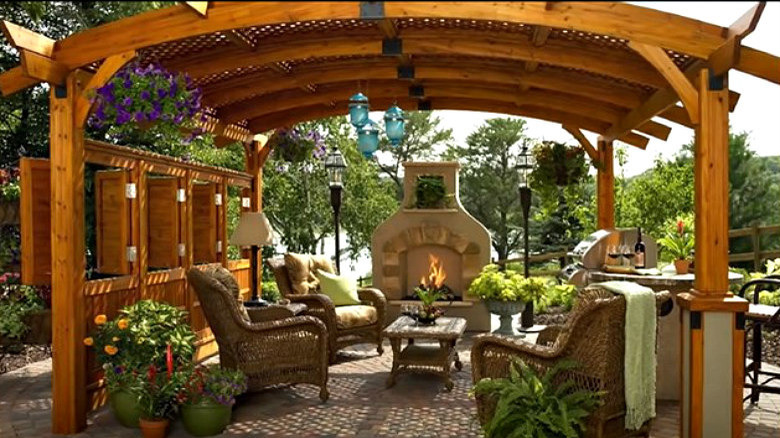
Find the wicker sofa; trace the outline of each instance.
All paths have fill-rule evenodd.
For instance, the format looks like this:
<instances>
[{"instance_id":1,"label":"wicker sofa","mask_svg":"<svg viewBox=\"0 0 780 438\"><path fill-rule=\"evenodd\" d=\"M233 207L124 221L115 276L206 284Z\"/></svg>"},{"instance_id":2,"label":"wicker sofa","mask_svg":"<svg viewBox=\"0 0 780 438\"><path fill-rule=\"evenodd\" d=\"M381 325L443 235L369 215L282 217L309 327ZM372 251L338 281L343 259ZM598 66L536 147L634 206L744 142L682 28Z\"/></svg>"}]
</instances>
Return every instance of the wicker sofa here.
<instances>
[{"instance_id":1,"label":"wicker sofa","mask_svg":"<svg viewBox=\"0 0 780 438\"><path fill-rule=\"evenodd\" d=\"M204 269L189 269L187 276L197 295L206 318L214 334L218 345L221 365L228 368L241 370L248 376L249 391L257 391L272 385L306 383L320 386L320 398L324 403L328 398L327 382L328 378L327 335L326 327L319 319L309 316L299 316L252 322L243 306L238 300L239 288L231 273L222 267ZM284 316L282 311L279 316Z\"/></svg>"},{"instance_id":2,"label":"wicker sofa","mask_svg":"<svg viewBox=\"0 0 780 438\"><path fill-rule=\"evenodd\" d=\"M383 352L381 333L384 327L386 315L386 299L380 290L369 288L358 288L358 295L363 304L352 306L335 306L330 298L324 294L312 292L304 294L296 293L292 286L290 275L284 259L278 258L266 260L267 265L271 268L280 293L292 302L304 303L308 306L307 314L315 316L323 321L328 330L329 362L335 362L337 353L341 349L351 345L363 343L372 343L377 345L377 352L380 356Z\"/></svg>"},{"instance_id":3,"label":"wicker sofa","mask_svg":"<svg viewBox=\"0 0 780 438\"><path fill-rule=\"evenodd\" d=\"M564 372L563 377L575 381L578 389L605 392L604 403L589 418L586 433L588 437L612 437L649 436L650 420L637 431L629 431L624 428L625 405L624 389L625 297L594 286L587 288L579 295L577 303L565 325L549 327L540 334L535 344L493 335L481 335L476 337L471 352L472 376L475 383L483 378L507 377L511 359L517 358L544 371L563 359L571 359L579 364L578 368ZM477 396L479 419L483 423L492 416L496 401L489 397ZM668 292L660 292L655 295L658 311L670 302L671 296Z\"/></svg>"}]
</instances>

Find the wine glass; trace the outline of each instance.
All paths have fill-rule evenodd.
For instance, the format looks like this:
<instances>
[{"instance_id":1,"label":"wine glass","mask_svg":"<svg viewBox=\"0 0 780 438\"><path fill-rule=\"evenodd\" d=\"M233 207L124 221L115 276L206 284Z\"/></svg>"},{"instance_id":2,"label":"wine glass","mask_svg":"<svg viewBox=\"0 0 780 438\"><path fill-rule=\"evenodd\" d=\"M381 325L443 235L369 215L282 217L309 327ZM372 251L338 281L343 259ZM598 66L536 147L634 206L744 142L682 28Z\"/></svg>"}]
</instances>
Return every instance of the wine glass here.
<instances>
[{"instance_id":1,"label":"wine glass","mask_svg":"<svg viewBox=\"0 0 780 438\"><path fill-rule=\"evenodd\" d=\"M615 264L614 261L618 259L621 255L621 254L616 245L609 245L607 248L607 254L609 258L613 260L613 263L609 263L611 264Z\"/></svg>"},{"instance_id":2,"label":"wine glass","mask_svg":"<svg viewBox=\"0 0 780 438\"><path fill-rule=\"evenodd\" d=\"M622 250L621 252L623 256L627 261L627 266L632 266L632 258L636 255L634 251L631 249L629 245L624 245L622 246Z\"/></svg>"}]
</instances>

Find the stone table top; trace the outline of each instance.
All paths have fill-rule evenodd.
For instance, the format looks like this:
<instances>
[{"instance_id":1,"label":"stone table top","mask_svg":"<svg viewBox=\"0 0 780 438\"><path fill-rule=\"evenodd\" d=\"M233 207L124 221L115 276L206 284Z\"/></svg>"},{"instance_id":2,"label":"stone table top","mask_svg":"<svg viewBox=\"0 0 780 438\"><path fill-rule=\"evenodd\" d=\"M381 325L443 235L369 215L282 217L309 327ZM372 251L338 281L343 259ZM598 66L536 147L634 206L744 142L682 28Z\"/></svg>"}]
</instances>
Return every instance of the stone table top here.
<instances>
[{"instance_id":1,"label":"stone table top","mask_svg":"<svg viewBox=\"0 0 780 438\"><path fill-rule=\"evenodd\" d=\"M454 340L459 338L464 333L466 326L466 321L464 318L452 317L439 317L434 325L425 325L419 324L409 316L401 315L383 331L383 335L388 338L419 338L443 340L451 339Z\"/></svg>"},{"instance_id":2,"label":"stone table top","mask_svg":"<svg viewBox=\"0 0 780 438\"><path fill-rule=\"evenodd\" d=\"M618 281L631 281L649 287L667 287L671 288L692 287L695 278L695 274L678 274L646 275L615 273L611 273L600 271L592 271L588 273L589 278L589 282ZM743 276L737 273L729 272L728 277L730 283L741 283L743 280Z\"/></svg>"}]
</instances>

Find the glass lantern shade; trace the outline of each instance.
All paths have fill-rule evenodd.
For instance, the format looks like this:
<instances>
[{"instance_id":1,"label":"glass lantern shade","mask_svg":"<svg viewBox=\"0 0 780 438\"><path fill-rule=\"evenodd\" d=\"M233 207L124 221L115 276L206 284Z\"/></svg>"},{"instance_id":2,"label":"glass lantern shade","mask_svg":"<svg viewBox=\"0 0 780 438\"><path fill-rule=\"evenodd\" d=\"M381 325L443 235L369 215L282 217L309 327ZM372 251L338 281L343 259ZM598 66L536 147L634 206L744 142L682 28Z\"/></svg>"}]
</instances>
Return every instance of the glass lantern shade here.
<instances>
[{"instance_id":1,"label":"glass lantern shade","mask_svg":"<svg viewBox=\"0 0 780 438\"><path fill-rule=\"evenodd\" d=\"M523 147L523 148L518 158L518 163L517 167L520 172L519 178L520 176L519 183L520 187L527 187L529 183L529 172L533 170L534 164L534 159L533 155L529 152L527 147Z\"/></svg>"},{"instance_id":2,"label":"glass lantern shade","mask_svg":"<svg viewBox=\"0 0 780 438\"><path fill-rule=\"evenodd\" d=\"M405 125L404 112L396 105L392 105L385 113L384 118L385 122L386 134L390 142L393 146L397 146L403 141Z\"/></svg>"},{"instance_id":3,"label":"glass lantern shade","mask_svg":"<svg viewBox=\"0 0 780 438\"><path fill-rule=\"evenodd\" d=\"M378 138L379 130L377 124L371 120L368 120L365 124L357 129L358 133L358 148L365 158L371 158L374 153L378 149L379 137Z\"/></svg>"},{"instance_id":4,"label":"glass lantern shade","mask_svg":"<svg viewBox=\"0 0 780 438\"><path fill-rule=\"evenodd\" d=\"M361 93L357 93L350 98L348 106L349 110L350 123L356 128L362 127L364 125L368 122L369 109L370 109L369 101L367 97Z\"/></svg>"},{"instance_id":5,"label":"glass lantern shade","mask_svg":"<svg viewBox=\"0 0 780 438\"><path fill-rule=\"evenodd\" d=\"M343 174L347 166L346 161L338 149L334 149L326 156L324 164L329 176L329 184L331 187L343 185Z\"/></svg>"}]
</instances>

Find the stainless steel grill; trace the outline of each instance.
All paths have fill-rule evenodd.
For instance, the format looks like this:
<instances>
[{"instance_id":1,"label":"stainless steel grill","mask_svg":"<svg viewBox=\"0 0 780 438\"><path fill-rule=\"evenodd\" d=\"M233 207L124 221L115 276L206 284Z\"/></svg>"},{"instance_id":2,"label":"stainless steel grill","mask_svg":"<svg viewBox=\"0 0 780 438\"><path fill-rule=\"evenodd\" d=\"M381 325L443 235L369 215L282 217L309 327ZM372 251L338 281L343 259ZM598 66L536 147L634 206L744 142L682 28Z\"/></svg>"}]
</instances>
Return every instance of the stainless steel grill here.
<instances>
[{"instance_id":1,"label":"stainless steel grill","mask_svg":"<svg viewBox=\"0 0 780 438\"><path fill-rule=\"evenodd\" d=\"M560 276L563 280L579 287L584 287L588 282L588 272L602 270L607 256L607 247L614 245L628 245L632 249L637 239L637 231L634 227L629 229L602 229L591 234L583 240L568 254L572 262L561 270ZM655 239L643 233L643 239L646 249L646 259L645 264L647 268L657 267L657 245Z\"/></svg>"}]
</instances>

